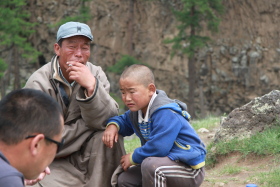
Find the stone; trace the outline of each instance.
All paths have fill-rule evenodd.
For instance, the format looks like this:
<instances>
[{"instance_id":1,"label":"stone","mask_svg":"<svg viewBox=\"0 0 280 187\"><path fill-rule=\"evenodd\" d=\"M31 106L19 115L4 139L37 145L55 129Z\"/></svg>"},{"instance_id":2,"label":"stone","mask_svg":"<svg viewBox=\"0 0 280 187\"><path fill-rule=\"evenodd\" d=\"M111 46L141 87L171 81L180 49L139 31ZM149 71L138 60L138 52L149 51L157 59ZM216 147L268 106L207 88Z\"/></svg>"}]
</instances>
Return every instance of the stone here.
<instances>
[{"instance_id":1,"label":"stone","mask_svg":"<svg viewBox=\"0 0 280 187\"><path fill-rule=\"evenodd\" d=\"M214 139L215 134L210 134L206 137L209 139Z\"/></svg>"},{"instance_id":2,"label":"stone","mask_svg":"<svg viewBox=\"0 0 280 187\"><path fill-rule=\"evenodd\" d=\"M227 141L235 138L240 139L247 138L256 133L261 132L267 128L272 126L276 123L279 118L280 114L280 90L274 90L269 93L264 95L261 97L257 97L250 102L239 108L234 109L226 118L224 118L220 125L220 127L217 131L214 138L214 142L216 143L220 141Z\"/></svg>"},{"instance_id":3,"label":"stone","mask_svg":"<svg viewBox=\"0 0 280 187\"><path fill-rule=\"evenodd\" d=\"M209 130L205 128L202 128L198 129L198 132L201 133L208 133L209 131Z\"/></svg>"}]
</instances>

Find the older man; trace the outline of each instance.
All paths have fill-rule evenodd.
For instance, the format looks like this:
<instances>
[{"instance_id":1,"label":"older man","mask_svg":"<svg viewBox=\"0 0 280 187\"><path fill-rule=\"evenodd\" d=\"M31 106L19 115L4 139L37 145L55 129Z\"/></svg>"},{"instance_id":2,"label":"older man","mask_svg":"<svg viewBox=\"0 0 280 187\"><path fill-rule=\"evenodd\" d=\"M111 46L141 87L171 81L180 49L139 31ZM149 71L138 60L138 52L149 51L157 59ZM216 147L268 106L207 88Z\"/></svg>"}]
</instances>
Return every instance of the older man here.
<instances>
[{"instance_id":1,"label":"older man","mask_svg":"<svg viewBox=\"0 0 280 187\"><path fill-rule=\"evenodd\" d=\"M65 139L65 145L60 153L56 155L55 161L50 165L52 174L46 177L42 182L43 186L58 187L105 187L110 186L111 177L114 171L117 167L120 159L124 152L123 141L121 137L114 149L107 148L102 142L102 137L106 124L107 119L118 114L118 105L109 95L110 85L104 72L101 67L94 65L88 61L90 56L90 44L93 39L89 26L83 23L75 22L68 22L60 26L57 35L57 43L54 44L54 50L56 54L50 62L32 74L26 84L25 88L35 88L51 95L59 104L63 111L65 123L65 129L63 135Z\"/></svg>"}]
</instances>

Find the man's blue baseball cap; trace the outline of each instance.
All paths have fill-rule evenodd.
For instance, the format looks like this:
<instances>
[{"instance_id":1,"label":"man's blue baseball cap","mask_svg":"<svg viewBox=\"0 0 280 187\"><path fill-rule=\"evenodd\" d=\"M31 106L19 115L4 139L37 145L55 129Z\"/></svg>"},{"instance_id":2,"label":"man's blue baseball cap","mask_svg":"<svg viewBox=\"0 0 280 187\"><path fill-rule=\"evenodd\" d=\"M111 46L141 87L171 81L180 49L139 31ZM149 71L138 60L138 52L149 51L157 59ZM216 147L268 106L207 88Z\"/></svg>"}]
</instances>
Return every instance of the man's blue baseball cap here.
<instances>
[{"instance_id":1,"label":"man's blue baseball cap","mask_svg":"<svg viewBox=\"0 0 280 187\"><path fill-rule=\"evenodd\" d=\"M57 34L57 43L60 39L80 35L88 37L91 41L93 40L93 36L91 32L91 30L89 26L83 23L77 22L67 22L59 27Z\"/></svg>"}]
</instances>

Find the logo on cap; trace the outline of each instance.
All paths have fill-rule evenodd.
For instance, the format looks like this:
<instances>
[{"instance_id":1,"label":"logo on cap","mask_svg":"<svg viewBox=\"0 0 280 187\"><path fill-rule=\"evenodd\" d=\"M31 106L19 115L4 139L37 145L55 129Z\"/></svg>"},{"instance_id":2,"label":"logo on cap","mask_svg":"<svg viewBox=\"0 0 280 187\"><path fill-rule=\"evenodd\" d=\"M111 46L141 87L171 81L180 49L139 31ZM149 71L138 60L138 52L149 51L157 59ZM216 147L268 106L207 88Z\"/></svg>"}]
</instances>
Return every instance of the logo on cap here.
<instances>
[{"instance_id":1,"label":"logo on cap","mask_svg":"<svg viewBox=\"0 0 280 187\"><path fill-rule=\"evenodd\" d=\"M77 32L79 32L80 31L81 33L81 27L79 26L77 26Z\"/></svg>"}]
</instances>

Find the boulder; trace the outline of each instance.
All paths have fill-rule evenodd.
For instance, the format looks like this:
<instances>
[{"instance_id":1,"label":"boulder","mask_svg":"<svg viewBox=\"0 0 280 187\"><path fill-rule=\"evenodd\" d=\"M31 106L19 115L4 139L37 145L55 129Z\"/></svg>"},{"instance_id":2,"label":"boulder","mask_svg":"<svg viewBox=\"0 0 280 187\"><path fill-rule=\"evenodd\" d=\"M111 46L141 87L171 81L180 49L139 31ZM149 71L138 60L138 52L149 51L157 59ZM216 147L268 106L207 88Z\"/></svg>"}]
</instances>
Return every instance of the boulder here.
<instances>
[{"instance_id":1,"label":"boulder","mask_svg":"<svg viewBox=\"0 0 280 187\"><path fill-rule=\"evenodd\" d=\"M280 115L280 90L274 90L269 93L261 97L257 97L250 102L239 108L234 109L228 116L222 119L220 127L217 131L214 138L214 142L216 143L220 141L227 141L236 138L240 139L247 138L256 133L261 132L267 128L270 127L278 122Z\"/></svg>"}]
</instances>

